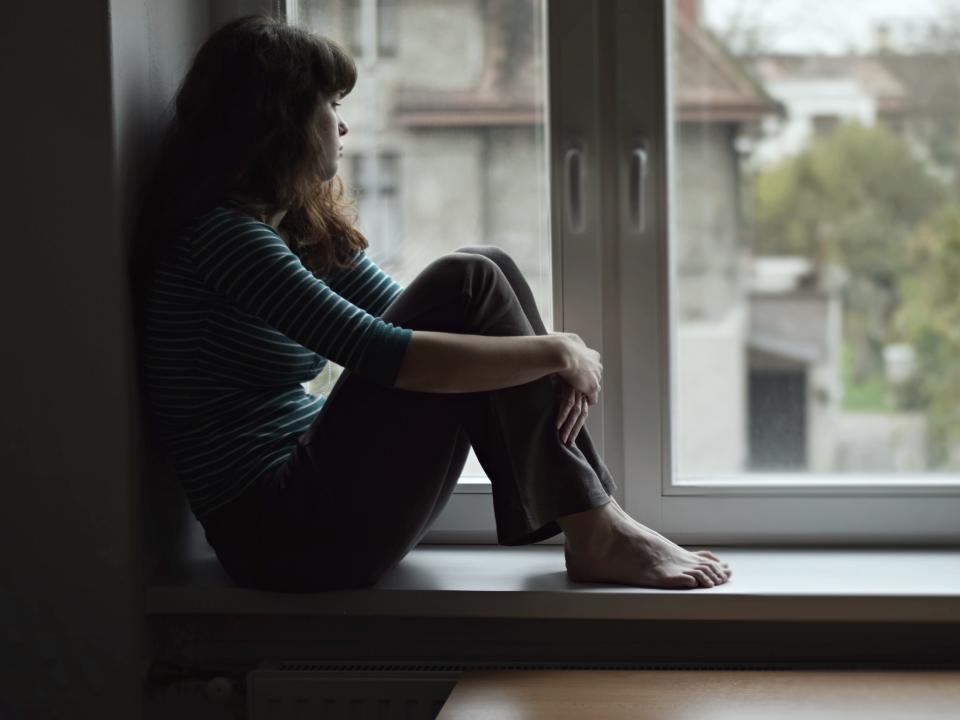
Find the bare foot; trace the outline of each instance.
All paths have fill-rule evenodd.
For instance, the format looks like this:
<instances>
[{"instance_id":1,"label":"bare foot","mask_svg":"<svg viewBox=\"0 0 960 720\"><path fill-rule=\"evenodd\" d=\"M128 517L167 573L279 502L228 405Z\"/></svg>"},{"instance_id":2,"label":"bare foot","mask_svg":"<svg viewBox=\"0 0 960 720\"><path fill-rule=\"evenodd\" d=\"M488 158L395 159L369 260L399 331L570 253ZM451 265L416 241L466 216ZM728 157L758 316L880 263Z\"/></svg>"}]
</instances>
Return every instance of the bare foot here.
<instances>
[{"instance_id":1,"label":"bare foot","mask_svg":"<svg viewBox=\"0 0 960 720\"><path fill-rule=\"evenodd\" d=\"M611 503L585 512L561 517L557 520L566 534L565 555L568 578L575 582L610 583L672 589L716 586L727 581L732 574L728 565L708 551L690 552L630 517L611 496Z\"/></svg>"},{"instance_id":2,"label":"bare foot","mask_svg":"<svg viewBox=\"0 0 960 720\"><path fill-rule=\"evenodd\" d=\"M611 495L610 500L613 507L619 514L633 525L659 537L664 541L676 547L680 547L655 530L646 526L641 524L620 507L615 498ZM721 560L714 554L706 549L701 551L694 551L694 554L701 555L715 561L719 562L726 571L726 578L728 579L733 575L729 565Z\"/></svg>"}]
</instances>

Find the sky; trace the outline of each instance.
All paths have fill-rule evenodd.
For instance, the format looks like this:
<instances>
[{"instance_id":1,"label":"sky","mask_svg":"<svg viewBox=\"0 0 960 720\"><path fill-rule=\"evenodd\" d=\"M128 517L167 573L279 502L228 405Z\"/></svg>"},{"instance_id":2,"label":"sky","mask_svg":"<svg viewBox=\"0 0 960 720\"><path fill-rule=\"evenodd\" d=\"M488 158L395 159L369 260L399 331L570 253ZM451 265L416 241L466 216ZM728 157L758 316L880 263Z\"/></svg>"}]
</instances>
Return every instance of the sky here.
<instances>
[{"instance_id":1,"label":"sky","mask_svg":"<svg viewBox=\"0 0 960 720\"><path fill-rule=\"evenodd\" d=\"M946 14L960 13L960 0L701 0L701 10L705 24L714 29L728 27L738 14L765 29L763 39L773 52L792 52L838 54L849 50L866 51L874 46L874 25L879 22L888 23L904 28L906 23L923 24L929 23Z\"/></svg>"}]
</instances>

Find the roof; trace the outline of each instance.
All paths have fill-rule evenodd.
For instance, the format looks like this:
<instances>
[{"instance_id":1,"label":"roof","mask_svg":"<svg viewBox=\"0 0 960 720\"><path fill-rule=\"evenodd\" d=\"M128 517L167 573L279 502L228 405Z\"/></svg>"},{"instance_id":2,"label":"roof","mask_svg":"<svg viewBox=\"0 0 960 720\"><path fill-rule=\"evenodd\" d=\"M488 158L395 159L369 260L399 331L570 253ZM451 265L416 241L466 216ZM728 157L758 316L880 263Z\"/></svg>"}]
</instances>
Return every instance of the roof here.
<instances>
[{"instance_id":1,"label":"roof","mask_svg":"<svg viewBox=\"0 0 960 720\"><path fill-rule=\"evenodd\" d=\"M521 125L542 122L545 90L542 86L542 61L533 31L519 32L506 21L504 4L532 0L492 0L485 24L485 64L475 87L458 91L438 91L409 86L398 89L393 121L406 127L433 127ZM719 42L692 20L679 13L675 17L675 116L681 122L739 123L756 121L767 115L783 113L783 106L767 94L742 64L726 51Z\"/></svg>"},{"instance_id":2,"label":"roof","mask_svg":"<svg viewBox=\"0 0 960 720\"><path fill-rule=\"evenodd\" d=\"M910 104L910 91L907 85L882 62L879 57L871 56L845 55L840 56L824 55L768 54L751 59L749 63L754 74L760 80L768 83L780 80L817 79L849 79L855 81L869 95L874 98L881 113L893 113L904 112Z\"/></svg>"},{"instance_id":3,"label":"roof","mask_svg":"<svg viewBox=\"0 0 960 720\"><path fill-rule=\"evenodd\" d=\"M918 109L956 111L960 103L960 58L957 54L923 53L904 55L889 53L882 53L874 57L875 61L882 66L906 88L911 106Z\"/></svg>"},{"instance_id":4,"label":"roof","mask_svg":"<svg viewBox=\"0 0 960 720\"><path fill-rule=\"evenodd\" d=\"M769 95L758 80L752 76L746 65L733 56L719 40L686 15L678 13L675 15L674 54L675 61L674 80L675 115L679 121L716 122L746 122L758 120L765 116L784 113L783 105Z\"/></svg>"}]
</instances>

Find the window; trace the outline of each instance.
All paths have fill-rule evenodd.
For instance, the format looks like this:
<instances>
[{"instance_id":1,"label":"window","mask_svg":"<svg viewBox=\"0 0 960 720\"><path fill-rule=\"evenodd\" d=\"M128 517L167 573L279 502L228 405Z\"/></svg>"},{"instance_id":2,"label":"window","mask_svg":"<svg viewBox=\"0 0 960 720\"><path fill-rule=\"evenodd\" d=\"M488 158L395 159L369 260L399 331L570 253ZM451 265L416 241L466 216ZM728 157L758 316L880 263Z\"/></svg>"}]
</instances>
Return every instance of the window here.
<instances>
[{"instance_id":1,"label":"window","mask_svg":"<svg viewBox=\"0 0 960 720\"><path fill-rule=\"evenodd\" d=\"M943 221L955 205L925 142L889 132L890 117L903 128L924 126L928 114L955 117L960 108L922 108L927 90L910 86L931 53L850 48L870 36L870 4L781 1L761 3L693 0L666 4L665 92L668 128L666 174L670 192L666 207L670 319L669 471L663 472L662 509L681 535L703 526L727 538L851 540L956 531L960 523L936 520L936 492L957 498L960 460L960 428L960 388L947 391L954 373L927 343L941 347L926 313L935 312L923 284L948 281L924 253L959 261ZM827 38L808 17L828 21L835 31ZM960 44L945 54L957 59Z\"/></svg>"},{"instance_id":2,"label":"window","mask_svg":"<svg viewBox=\"0 0 960 720\"><path fill-rule=\"evenodd\" d=\"M377 50L376 55L382 57L396 57L398 45L398 0L346 0L346 34L349 39L349 50L356 57L368 57L372 54L367 49L376 46Z\"/></svg>"},{"instance_id":3,"label":"window","mask_svg":"<svg viewBox=\"0 0 960 720\"><path fill-rule=\"evenodd\" d=\"M361 213L398 229L369 239L405 283L437 255L465 244L499 244L513 254L531 283L548 326L576 331L605 357L604 394L587 422L633 516L681 543L907 543L955 540L960 532L960 343L957 338L960 210L949 190L960 166L960 138L942 129L956 126L960 80L950 70L960 51L942 39L960 36L943 27L936 49L871 47L874 3L802 0L675 0L664 2L550 0L409 0L394 7L405 52L390 64L364 63L357 88L343 107L352 128ZM495 542L489 491L475 463L426 541ZM347 0L291 0L291 7L316 28L334 28L349 9ZM824 34L816 18L828 18L832 34ZM398 159L383 161L382 147L390 147ZM388 168L370 176L372 159Z\"/></svg>"},{"instance_id":4,"label":"window","mask_svg":"<svg viewBox=\"0 0 960 720\"><path fill-rule=\"evenodd\" d=\"M823 114L813 115L812 122L814 135L818 137L827 136L833 133L839 124L840 118L835 115Z\"/></svg>"},{"instance_id":5,"label":"window","mask_svg":"<svg viewBox=\"0 0 960 720\"><path fill-rule=\"evenodd\" d=\"M367 155L355 154L350 157L353 191L357 200L358 216L358 226L365 235L376 240L376 245L370 248L369 255L388 273L393 273L399 268L403 250L401 243L402 237L400 203L398 192L399 180L398 157L396 153L380 152Z\"/></svg>"},{"instance_id":6,"label":"window","mask_svg":"<svg viewBox=\"0 0 960 720\"><path fill-rule=\"evenodd\" d=\"M782 0L736 14L721 0L676 4L672 30L673 89L671 167L678 180L674 203L678 219L670 241L678 262L674 282L680 307L675 328L679 472L687 476L737 475L757 470L798 473L798 482L817 473L917 473L958 471L960 438L939 431L935 396L918 388L948 383L949 368L935 361L892 375L890 353L900 347L921 352L930 327L910 312L921 312L915 286L929 271L908 249L949 202L934 168L903 139L887 131L882 113L910 106L909 87L896 79L912 55L887 63L887 54L821 54L812 34L806 47L800 23L789 56L773 48L724 46L732 23L767 23L771 38L778 18L785 23L794 3ZM867 20L848 10L833 12L838 28L865 29ZM752 134L758 138L753 154L736 154L726 137ZM763 121L778 115L786 120L764 133Z\"/></svg>"}]
</instances>

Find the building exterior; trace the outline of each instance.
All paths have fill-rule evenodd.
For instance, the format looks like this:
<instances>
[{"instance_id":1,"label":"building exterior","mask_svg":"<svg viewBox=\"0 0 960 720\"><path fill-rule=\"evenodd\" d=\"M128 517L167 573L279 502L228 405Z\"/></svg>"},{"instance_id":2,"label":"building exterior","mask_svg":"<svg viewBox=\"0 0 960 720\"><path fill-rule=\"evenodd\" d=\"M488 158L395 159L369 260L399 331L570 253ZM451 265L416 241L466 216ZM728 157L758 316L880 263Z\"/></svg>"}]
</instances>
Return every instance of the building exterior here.
<instances>
[{"instance_id":1,"label":"building exterior","mask_svg":"<svg viewBox=\"0 0 960 720\"><path fill-rule=\"evenodd\" d=\"M751 70L763 83L768 92L785 105L789 112L780 122L770 119L765 128L765 136L756 146L751 159L751 167L761 167L803 151L815 137L830 134L841 122L857 122L865 126L883 124L895 131L902 129L910 98L906 87L878 58L866 56L763 55L750 62Z\"/></svg>"}]
</instances>

